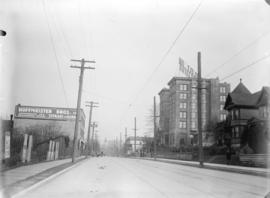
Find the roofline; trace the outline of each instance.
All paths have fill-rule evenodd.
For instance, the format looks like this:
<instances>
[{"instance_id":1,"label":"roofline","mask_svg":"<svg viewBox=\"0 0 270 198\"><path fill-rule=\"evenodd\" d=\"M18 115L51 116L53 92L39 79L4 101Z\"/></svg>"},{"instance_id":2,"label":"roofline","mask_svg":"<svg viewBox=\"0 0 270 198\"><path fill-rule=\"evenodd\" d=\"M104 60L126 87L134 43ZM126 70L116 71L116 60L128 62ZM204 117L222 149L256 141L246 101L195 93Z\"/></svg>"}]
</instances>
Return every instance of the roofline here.
<instances>
[{"instance_id":1,"label":"roofline","mask_svg":"<svg viewBox=\"0 0 270 198\"><path fill-rule=\"evenodd\" d=\"M161 89L162 90L158 93L159 95L163 92L167 92L165 91L169 92L171 90L168 88L165 88Z\"/></svg>"},{"instance_id":2,"label":"roofline","mask_svg":"<svg viewBox=\"0 0 270 198\"><path fill-rule=\"evenodd\" d=\"M169 87L171 83L171 82L175 80L190 80L188 81L193 80L197 80L197 78L189 77L178 77L176 76L172 78L168 83ZM218 83L229 85L231 84L226 82L222 82L218 79L220 78L202 78L202 80L209 81L213 80L217 80L220 82Z\"/></svg>"}]
</instances>

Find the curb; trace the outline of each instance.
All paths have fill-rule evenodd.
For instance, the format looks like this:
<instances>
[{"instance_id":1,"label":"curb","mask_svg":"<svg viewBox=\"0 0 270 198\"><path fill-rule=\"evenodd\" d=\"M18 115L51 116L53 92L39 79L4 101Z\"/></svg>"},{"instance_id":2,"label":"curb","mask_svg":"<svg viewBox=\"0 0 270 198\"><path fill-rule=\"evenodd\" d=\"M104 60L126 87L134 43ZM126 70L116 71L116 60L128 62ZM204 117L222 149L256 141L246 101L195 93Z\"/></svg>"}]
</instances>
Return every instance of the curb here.
<instances>
[{"instance_id":1,"label":"curb","mask_svg":"<svg viewBox=\"0 0 270 198\"><path fill-rule=\"evenodd\" d=\"M81 159L80 159L76 162L75 163L70 165L71 166L66 167L63 169L54 173L53 173L47 177L44 178L38 181L33 184L28 186L24 189L14 193L15 194L11 194L10 197L15 198L19 197L34 189L54 178L61 175L62 174L79 165L87 159L88 158L83 158ZM51 169L66 165L70 164L72 162L67 162L67 163L59 165L60 166L53 167L46 170L42 172L32 176L30 177L33 178L44 172L51 170ZM22 182L29 180L29 177L27 180L27 178Z\"/></svg>"},{"instance_id":2,"label":"curb","mask_svg":"<svg viewBox=\"0 0 270 198\"><path fill-rule=\"evenodd\" d=\"M216 170L227 172L231 172L236 173L249 175L265 177L270 177L270 171L265 171L247 170L243 169L240 167L223 167L212 165L204 164L203 167L200 167L200 165L196 163L192 163L181 161L173 161L165 159L159 158L154 159L148 158L133 158L136 159L140 159L153 161L157 161L165 163L177 164L182 165L195 167L199 168L203 168L207 169Z\"/></svg>"}]
</instances>

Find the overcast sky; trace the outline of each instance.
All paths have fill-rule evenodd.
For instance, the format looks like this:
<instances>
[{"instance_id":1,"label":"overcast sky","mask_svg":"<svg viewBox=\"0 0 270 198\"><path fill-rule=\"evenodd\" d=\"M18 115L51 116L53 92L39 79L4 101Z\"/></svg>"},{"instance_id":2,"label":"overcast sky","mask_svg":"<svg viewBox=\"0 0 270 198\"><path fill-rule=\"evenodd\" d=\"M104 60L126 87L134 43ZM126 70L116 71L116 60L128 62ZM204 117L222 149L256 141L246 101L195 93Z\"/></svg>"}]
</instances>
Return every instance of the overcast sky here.
<instances>
[{"instance_id":1,"label":"overcast sky","mask_svg":"<svg viewBox=\"0 0 270 198\"><path fill-rule=\"evenodd\" d=\"M84 78L82 105L84 109L84 101L91 100L98 102L100 107L94 110L93 114L94 120L99 123L98 132L100 137L114 138L127 127L129 136L133 134L133 120L136 115L139 130L137 134L142 135L147 132L146 120L153 102L153 96L158 96L158 92L165 87L171 78L176 75L184 76L178 72L178 58L181 57L195 69L197 52L202 51L202 62L203 76L218 77L227 82L234 88L241 77L246 86L253 92L260 90L262 86L269 86L270 58L267 58L228 78L222 79L247 65L266 56L270 53L270 6L263 0L204 0L198 10L161 65L157 67L164 55L170 47L189 18L201 0L139 0L135 1L119 0L26 0L0 0L0 29L5 29L8 33L6 37L0 37L1 89L1 117L5 118L14 111L15 104L44 106L67 107L76 107L78 84L79 70L70 68L70 59L79 59L96 60L95 70L86 70ZM233 56L230 61L215 72L213 71ZM246 47L243 51L236 56L239 51ZM89 111L85 109L87 117Z\"/></svg>"}]
</instances>

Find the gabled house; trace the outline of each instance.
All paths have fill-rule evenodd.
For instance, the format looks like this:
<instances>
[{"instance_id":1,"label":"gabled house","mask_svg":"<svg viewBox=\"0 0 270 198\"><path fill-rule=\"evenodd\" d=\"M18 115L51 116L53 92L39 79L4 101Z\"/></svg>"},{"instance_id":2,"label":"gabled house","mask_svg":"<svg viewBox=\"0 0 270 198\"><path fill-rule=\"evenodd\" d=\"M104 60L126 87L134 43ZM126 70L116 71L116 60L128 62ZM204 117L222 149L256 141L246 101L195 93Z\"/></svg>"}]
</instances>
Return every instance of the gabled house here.
<instances>
[{"instance_id":1,"label":"gabled house","mask_svg":"<svg viewBox=\"0 0 270 198\"><path fill-rule=\"evenodd\" d=\"M264 87L259 91L252 94L241 81L237 86L232 92L228 94L225 104L224 109L228 111L228 116L226 121L228 129L226 132L230 139L229 144L235 150L239 150L244 146L248 146L256 153L263 153L265 150L265 143L263 143L269 136L268 122L269 116L269 105L270 87Z\"/></svg>"}]
</instances>

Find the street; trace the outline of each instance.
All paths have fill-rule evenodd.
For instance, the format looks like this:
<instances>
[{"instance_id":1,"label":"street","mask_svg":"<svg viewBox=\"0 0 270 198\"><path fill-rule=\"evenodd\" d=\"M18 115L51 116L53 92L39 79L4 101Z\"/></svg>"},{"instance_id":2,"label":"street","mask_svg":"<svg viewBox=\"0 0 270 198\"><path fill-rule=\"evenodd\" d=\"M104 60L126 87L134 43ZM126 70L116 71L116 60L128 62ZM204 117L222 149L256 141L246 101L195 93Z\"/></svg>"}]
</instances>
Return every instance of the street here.
<instances>
[{"instance_id":1,"label":"street","mask_svg":"<svg viewBox=\"0 0 270 198\"><path fill-rule=\"evenodd\" d=\"M35 198L50 197L121 197L153 197L157 198L162 197L179 197L183 198L190 197L210 197L214 198L229 197L246 197L264 197L269 190L270 183L269 178L233 173L204 169L194 167L157 162L137 159L120 158L112 157L102 157L98 158L91 158L85 161L66 172L23 194L19 197Z\"/></svg>"}]
</instances>

